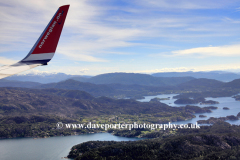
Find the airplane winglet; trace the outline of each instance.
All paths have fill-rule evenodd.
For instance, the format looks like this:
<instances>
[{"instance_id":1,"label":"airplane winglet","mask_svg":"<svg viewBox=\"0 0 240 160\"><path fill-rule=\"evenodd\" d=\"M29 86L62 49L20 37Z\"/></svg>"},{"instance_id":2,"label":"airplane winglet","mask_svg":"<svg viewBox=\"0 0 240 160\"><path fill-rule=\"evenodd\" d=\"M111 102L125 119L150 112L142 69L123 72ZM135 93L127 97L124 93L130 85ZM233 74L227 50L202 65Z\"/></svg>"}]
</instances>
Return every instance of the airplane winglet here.
<instances>
[{"instance_id":1,"label":"airplane winglet","mask_svg":"<svg viewBox=\"0 0 240 160\"><path fill-rule=\"evenodd\" d=\"M45 29L40 36L35 44L25 58L20 61L19 62L12 65L0 67L0 79L19 73L30 69L41 65L46 65L52 58L53 57L56 50L57 46L62 30L70 5L65 5L60 7L59 7L57 11L52 18Z\"/></svg>"},{"instance_id":2,"label":"airplane winglet","mask_svg":"<svg viewBox=\"0 0 240 160\"><path fill-rule=\"evenodd\" d=\"M45 29L35 44L26 57L22 60L19 62L23 62L40 63L45 64L51 60L56 50L57 46L62 30L67 14L68 10L70 5L66 5L59 7L59 8Z\"/></svg>"}]
</instances>

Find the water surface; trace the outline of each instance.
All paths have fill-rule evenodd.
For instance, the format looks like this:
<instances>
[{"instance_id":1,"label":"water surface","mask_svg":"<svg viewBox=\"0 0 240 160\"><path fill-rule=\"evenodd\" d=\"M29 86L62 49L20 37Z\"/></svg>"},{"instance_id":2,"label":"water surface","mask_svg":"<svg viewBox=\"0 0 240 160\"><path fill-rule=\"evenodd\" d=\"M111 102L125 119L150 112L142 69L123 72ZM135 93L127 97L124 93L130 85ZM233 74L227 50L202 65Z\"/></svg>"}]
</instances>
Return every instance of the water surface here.
<instances>
[{"instance_id":1,"label":"water surface","mask_svg":"<svg viewBox=\"0 0 240 160\"><path fill-rule=\"evenodd\" d=\"M88 141L97 141L95 140L104 141L130 141L139 140L139 138L130 138L114 136L109 133L96 133L92 134L86 134L74 136L65 136L59 137L41 138L37 139L29 138L22 138L6 139L0 140L0 159L3 160L59 160L67 156L71 148L72 147L77 144Z\"/></svg>"},{"instance_id":2,"label":"water surface","mask_svg":"<svg viewBox=\"0 0 240 160\"><path fill-rule=\"evenodd\" d=\"M212 106L218 107L218 109L212 110L211 109L212 113L201 113L202 115L206 115L208 117L200 118L199 117L200 114L194 114L197 115L195 116L197 117L190 120L185 121L173 122L174 124L178 124L195 123L199 120L206 120L210 118L211 117L219 118L220 117L225 117L231 115L237 116L237 115L240 111L240 101L236 101L234 98L230 97L225 97L213 98L209 97L204 99L209 100L218 101L219 103L220 104L208 105L193 104L193 105L201 107ZM177 94L162 94L164 95L150 96L145 96L145 99L138 100L138 101L143 102L149 102L151 99L156 97L161 98L168 98L169 96L169 100L161 100L161 102L173 107L187 106L186 105L188 104L174 104L174 100L175 101L178 99L173 99L173 96L179 95ZM237 121L225 121L231 124L233 124L240 125L240 120L235 120ZM228 110L223 110L223 107L227 107L230 109Z\"/></svg>"}]
</instances>

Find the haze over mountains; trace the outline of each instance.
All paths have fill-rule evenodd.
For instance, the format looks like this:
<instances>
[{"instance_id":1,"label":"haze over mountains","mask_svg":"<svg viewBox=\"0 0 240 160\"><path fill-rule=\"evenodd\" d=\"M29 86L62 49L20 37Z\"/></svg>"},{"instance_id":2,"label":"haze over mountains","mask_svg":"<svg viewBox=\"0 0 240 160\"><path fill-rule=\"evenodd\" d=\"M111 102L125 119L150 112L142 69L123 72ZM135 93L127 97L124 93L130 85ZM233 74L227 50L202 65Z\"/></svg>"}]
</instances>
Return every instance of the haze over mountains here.
<instances>
[{"instance_id":1,"label":"haze over mountains","mask_svg":"<svg viewBox=\"0 0 240 160\"><path fill-rule=\"evenodd\" d=\"M163 92L174 93L180 93L183 91L201 91L220 90L229 89L232 91L240 85L240 79L236 79L230 82L224 82L213 79L186 77L156 77L149 75L145 74L127 73L110 73L108 74L104 74L92 77L81 77L83 76L74 77L70 76L70 79L63 80L63 81L44 84L36 82L32 82L14 81L4 79L0 80L0 87L16 87L38 89L50 89L48 88L71 90L75 90L84 91L96 97L104 96L118 98L122 98L126 97L130 98L139 99L143 97L141 96L162 94ZM53 81L55 77L63 77L59 79L67 78L69 75L61 74L57 74L52 76L48 75L46 79ZM29 81L37 79L41 75L27 75L25 76L20 76L20 80L27 79L25 78L30 77Z\"/></svg>"},{"instance_id":2,"label":"haze over mountains","mask_svg":"<svg viewBox=\"0 0 240 160\"><path fill-rule=\"evenodd\" d=\"M185 77L187 76L197 78L202 78L213 79L225 82L231 81L235 79L239 79L240 78L240 74L230 72L220 71L201 72L194 72L190 71L188 72L166 72L156 73L152 74L152 76L159 77Z\"/></svg>"},{"instance_id":3,"label":"haze over mountains","mask_svg":"<svg viewBox=\"0 0 240 160\"><path fill-rule=\"evenodd\" d=\"M69 79L73 77L77 77L85 79L89 78L91 76L85 76L73 75L69 75L62 73L31 73L32 74L28 74L22 75L22 74L10 76L10 77L5 78L5 80L18 81L26 81L42 83L49 83L58 82Z\"/></svg>"},{"instance_id":4,"label":"haze over mountains","mask_svg":"<svg viewBox=\"0 0 240 160\"><path fill-rule=\"evenodd\" d=\"M8 80L27 81L42 83L50 83L63 81L68 79L72 79L77 80L83 82L88 82L97 84L118 83L119 83L119 81L123 84L136 84L147 85L145 82L149 83L148 79L152 79L150 83L155 83L152 77L159 77L166 78L167 81L167 77L183 77L202 78L213 79L225 82L231 81L235 79L239 79L240 78L240 74L230 72L218 71L212 71L210 72L169 72L155 73L151 75L147 74L122 73L113 73L103 74L95 76L87 76L73 75L69 75L62 73L56 73L50 74L42 73L34 74L16 75L6 78L4 79ZM131 75L131 77L128 76ZM129 79L124 79L127 78ZM178 81L180 80L179 78ZM182 82L177 82L180 83Z\"/></svg>"},{"instance_id":5,"label":"haze over mountains","mask_svg":"<svg viewBox=\"0 0 240 160\"><path fill-rule=\"evenodd\" d=\"M103 74L99 75L89 78L84 81L80 78L80 80L78 77L70 78L72 79L83 82L86 82L97 84L116 84L133 85L133 84L149 86L156 86L175 85L180 84L188 81L193 79L195 78L189 77L154 77L150 75L145 74L131 73L110 73L106 74Z\"/></svg>"}]
</instances>

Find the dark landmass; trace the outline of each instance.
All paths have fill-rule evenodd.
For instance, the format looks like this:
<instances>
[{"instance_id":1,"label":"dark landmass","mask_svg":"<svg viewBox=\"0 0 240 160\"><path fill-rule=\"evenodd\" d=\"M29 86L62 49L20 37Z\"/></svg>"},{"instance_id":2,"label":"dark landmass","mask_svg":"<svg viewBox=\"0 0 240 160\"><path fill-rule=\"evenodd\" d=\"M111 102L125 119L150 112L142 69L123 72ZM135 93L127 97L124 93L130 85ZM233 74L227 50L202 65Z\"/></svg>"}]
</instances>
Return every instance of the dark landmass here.
<instances>
[{"instance_id":1,"label":"dark landmass","mask_svg":"<svg viewBox=\"0 0 240 160\"><path fill-rule=\"evenodd\" d=\"M160 159L166 160L173 159L219 159L223 160L230 159L240 159L240 137L239 133L240 131L240 127L235 125L231 126L231 125L225 122L218 122L211 126L202 126L201 129L178 129L175 133L171 134L167 134L167 137L162 138L162 133L154 134L161 137L157 138L144 140L123 142L105 141L91 141L80 144L73 146L67 158L75 158L76 160L95 159L147 159L151 160Z\"/></svg>"},{"instance_id":2,"label":"dark landmass","mask_svg":"<svg viewBox=\"0 0 240 160\"><path fill-rule=\"evenodd\" d=\"M151 129L147 129L141 128L143 129L130 129L132 130L126 129L110 129L109 128L108 133L110 133L116 136L127 137L131 138L132 137L146 137L146 134L143 134L143 132L149 132L150 130Z\"/></svg>"},{"instance_id":3,"label":"dark landmass","mask_svg":"<svg viewBox=\"0 0 240 160\"><path fill-rule=\"evenodd\" d=\"M229 110L229 108L227 107L223 107L224 110Z\"/></svg>"},{"instance_id":4,"label":"dark landmass","mask_svg":"<svg viewBox=\"0 0 240 160\"><path fill-rule=\"evenodd\" d=\"M158 98L156 97L152 99L151 98L150 102L156 102L164 100L169 100L169 98Z\"/></svg>"},{"instance_id":5,"label":"dark landmass","mask_svg":"<svg viewBox=\"0 0 240 160\"><path fill-rule=\"evenodd\" d=\"M202 118L207 117L206 115L200 115L198 116Z\"/></svg>"},{"instance_id":6,"label":"dark landmass","mask_svg":"<svg viewBox=\"0 0 240 160\"><path fill-rule=\"evenodd\" d=\"M240 95L237 95L235 96L232 97L237 101L240 101Z\"/></svg>"},{"instance_id":7,"label":"dark landmass","mask_svg":"<svg viewBox=\"0 0 240 160\"><path fill-rule=\"evenodd\" d=\"M219 104L219 102L211 100L207 100L209 101L204 101L200 103L200 105L204 105L215 104Z\"/></svg>"},{"instance_id":8,"label":"dark landmass","mask_svg":"<svg viewBox=\"0 0 240 160\"><path fill-rule=\"evenodd\" d=\"M204 107L202 108L211 109L218 109L218 107L212 106L207 106L209 107Z\"/></svg>"},{"instance_id":9,"label":"dark landmass","mask_svg":"<svg viewBox=\"0 0 240 160\"><path fill-rule=\"evenodd\" d=\"M239 120L239 118L233 115L224 117L217 118L211 117L207 120L202 120L196 121L200 124L213 124L220 121L233 120Z\"/></svg>"},{"instance_id":10,"label":"dark landmass","mask_svg":"<svg viewBox=\"0 0 240 160\"><path fill-rule=\"evenodd\" d=\"M159 101L164 100L169 100L171 98L167 97L169 98L160 98L156 97L150 100L155 100Z\"/></svg>"},{"instance_id":11,"label":"dark landmass","mask_svg":"<svg viewBox=\"0 0 240 160\"><path fill-rule=\"evenodd\" d=\"M237 115L237 117L240 117L240 111Z\"/></svg>"},{"instance_id":12,"label":"dark landmass","mask_svg":"<svg viewBox=\"0 0 240 160\"><path fill-rule=\"evenodd\" d=\"M239 90L232 90L218 89L220 90L208 91L202 91L194 92L186 93L182 93L173 97L174 99L185 98L192 98L194 99L201 98L214 97L212 98L223 97L230 97L239 93Z\"/></svg>"},{"instance_id":13,"label":"dark landmass","mask_svg":"<svg viewBox=\"0 0 240 160\"><path fill-rule=\"evenodd\" d=\"M173 102L176 104L196 104L200 103L200 105L216 104L219 104L219 102L211 100L206 101L204 98L200 97L195 99L185 98L180 98Z\"/></svg>"},{"instance_id":14,"label":"dark landmass","mask_svg":"<svg viewBox=\"0 0 240 160\"><path fill-rule=\"evenodd\" d=\"M196 106L187 105L184 107L186 111L193 113L211 113L212 111L211 110L207 108L203 108Z\"/></svg>"},{"instance_id":15,"label":"dark landmass","mask_svg":"<svg viewBox=\"0 0 240 160\"><path fill-rule=\"evenodd\" d=\"M197 104L201 102L202 101L204 101L204 97L202 100L202 98L198 99L182 98L180 98L175 101L173 102L176 104Z\"/></svg>"}]
</instances>

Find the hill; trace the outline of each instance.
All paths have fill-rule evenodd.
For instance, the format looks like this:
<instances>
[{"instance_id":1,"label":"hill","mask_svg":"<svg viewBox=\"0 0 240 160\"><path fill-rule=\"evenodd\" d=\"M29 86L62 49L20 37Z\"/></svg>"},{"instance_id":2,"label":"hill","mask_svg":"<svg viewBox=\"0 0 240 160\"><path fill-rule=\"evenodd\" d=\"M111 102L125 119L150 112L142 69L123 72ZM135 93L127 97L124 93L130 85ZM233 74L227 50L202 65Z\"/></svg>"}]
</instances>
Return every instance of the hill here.
<instances>
[{"instance_id":1,"label":"hill","mask_svg":"<svg viewBox=\"0 0 240 160\"><path fill-rule=\"evenodd\" d=\"M182 89L186 89L184 88L189 89L212 89L221 88L224 84L224 82L219 81L211 79L201 78L200 79L196 79L192 80L189 81L178 85L179 88Z\"/></svg>"},{"instance_id":2,"label":"hill","mask_svg":"<svg viewBox=\"0 0 240 160\"><path fill-rule=\"evenodd\" d=\"M225 87L234 88L232 89L236 88L240 88L240 79L236 79L223 85Z\"/></svg>"},{"instance_id":3,"label":"hill","mask_svg":"<svg viewBox=\"0 0 240 160\"><path fill-rule=\"evenodd\" d=\"M98 85L90 83L85 82L81 82L70 79L68 80L56 83L43 84L36 87L34 87L38 89L55 88L59 89L74 90L78 90L85 91L89 93L94 96L104 96L115 95L116 90L108 86L104 85Z\"/></svg>"}]
</instances>

